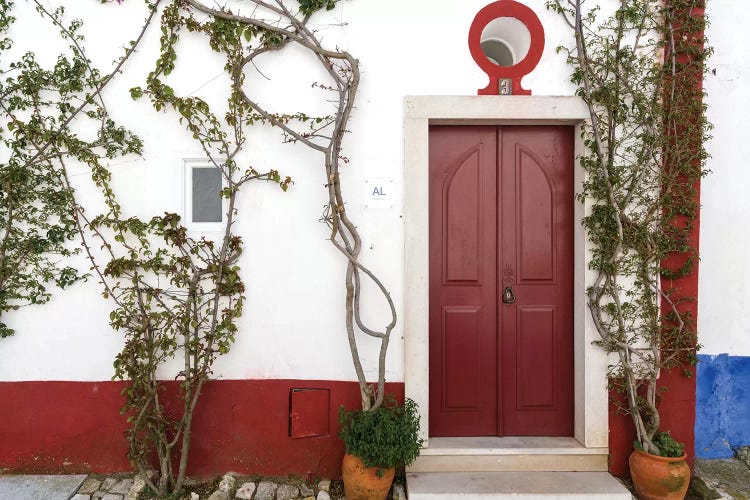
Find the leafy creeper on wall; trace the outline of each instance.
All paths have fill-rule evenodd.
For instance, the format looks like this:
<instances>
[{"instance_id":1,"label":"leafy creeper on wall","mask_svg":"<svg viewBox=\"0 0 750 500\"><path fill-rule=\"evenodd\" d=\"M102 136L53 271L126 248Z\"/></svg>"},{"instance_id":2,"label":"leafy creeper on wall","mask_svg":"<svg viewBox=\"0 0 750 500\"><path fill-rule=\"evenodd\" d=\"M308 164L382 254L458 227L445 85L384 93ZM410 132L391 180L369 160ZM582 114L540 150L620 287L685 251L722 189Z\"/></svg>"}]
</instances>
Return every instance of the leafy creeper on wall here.
<instances>
[{"instance_id":1,"label":"leafy creeper on wall","mask_svg":"<svg viewBox=\"0 0 750 500\"><path fill-rule=\"evenodd\" d=\"M648 0L620 0L612 16L602 16L600 5L585 4L584 0L550 0L547 5L564 19L575 35L575 46L559 48L573 69L571 79L589 109L590 120L583 126L582 138L587 151L578 160L588 176L578 201L589 203L592 209L582 222L592 246L589 267L596 275L585 296L599 339L595 342L610 355L609 379L612 388L625 395L621 409L632 417L640 448L651 454L674 453L674 447L663 438L658 402L664 388L659 381L660 370L681 369L686 376L691 376L690 365L696 363L697 334L690 301L671 281L694 273L698 250L690 243L700 206L695 195L698 182L705 175L706 143L711 126L706 120L701 83L710 51L703 37L706 21L701 0L671 0L665 3Z\"/></svg>"},{"instance_id":2,"label":"leafy creeper on wall","mask_svg":"<svg viewBox=\"0 0 750 500\"><path fill-rule=\"evenodd\" d=\"M73 191L66 179L66 164L82 164L93 170L100 169L102 160L140 153L142 145L140 139L110 119L100 95L113 74L102 74L92 68L82 49L84 41L80 33L81 21L65 22L63 7L49 12L42 2L33 2L40 16L59 30L61 39L69 43L69 51L58 55L53 67L42 67L33 52L26 52L17 61L7 62L14 42L8 34L16 20L13 15L14 1L2 0L0 4L0 59L4 63L1 69L4 79L0 83L0 108L5 118L0 128L0 139L4 146L0 155L0 337L10 336L15 332L2 321L3 313L29 305L47 303L51 298L50 285L65 288L87 276L67 263L69 257L82 251L73 244L78 232ZM82 122L92 125L95 132L86 136L80 133Z\"/></svg>"}]
</instances>

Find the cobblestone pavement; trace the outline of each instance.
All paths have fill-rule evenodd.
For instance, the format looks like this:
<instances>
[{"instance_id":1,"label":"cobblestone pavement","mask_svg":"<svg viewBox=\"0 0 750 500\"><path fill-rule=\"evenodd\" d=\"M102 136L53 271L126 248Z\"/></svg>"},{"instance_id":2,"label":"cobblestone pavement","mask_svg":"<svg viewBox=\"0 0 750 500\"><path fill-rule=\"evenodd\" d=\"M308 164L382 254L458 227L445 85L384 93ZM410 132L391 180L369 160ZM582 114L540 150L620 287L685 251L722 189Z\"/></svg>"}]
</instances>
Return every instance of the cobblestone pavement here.
<instances>
[{"instance_id":1,"label":"cobblestone pavement","mask_svg":"<svg viewBox=\"0 0 750 500\"><path fill-rule=\"evenodd\" d=\"M748 464L739 459L720 459L712 460L698 459L695 463L695 477L692 483L692 491L696 498L703 500L716 500L720 499L739 500L750 500L750 468Z\"/></svg>"},{"instance_id":2,"label":"cobblestone pavement","mask_svg":"<svg viewBox=\"0 0 750 500\"><path fill-rule=\"evenodd\" d=\"M206 485L193 481L186 481L186 489L201 491L201 493L189 492L183 498L187 500L345 500L340 487L329 480L322 480L314 484L309 484L297 479L291 478L286 480L274 479L252 479L227 473L216 484L216 480L212 482L216 486L207 490ZM145 480L138 475L129 478L117 477L106 478L90 476L83 481L73 495L63 498L74 500L141 500L155 498L148 491ZM402 484L395 482L391 498L395 500L406 500L405 490Z\"/></svg>"}]
</instances>

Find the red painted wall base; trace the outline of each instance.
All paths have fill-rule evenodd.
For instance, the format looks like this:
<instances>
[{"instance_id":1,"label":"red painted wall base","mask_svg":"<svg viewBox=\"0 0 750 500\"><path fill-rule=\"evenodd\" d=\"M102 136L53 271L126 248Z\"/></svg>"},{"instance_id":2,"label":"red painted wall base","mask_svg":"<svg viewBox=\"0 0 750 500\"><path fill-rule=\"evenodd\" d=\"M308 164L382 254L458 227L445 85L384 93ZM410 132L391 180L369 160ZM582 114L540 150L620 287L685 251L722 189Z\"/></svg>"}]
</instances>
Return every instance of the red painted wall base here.
<instances>
[{"instance_id":1,"label":"red painted wall base","mask_svg":"<svg viewBox=\"0 0 750 500\"><path fill-rule=\"evenodd\" d=\"M192 477L209 477L231 471L245 474L318 476L338 479L344 450L342 441L338 437L338 409L342 404L349 409L357 408L360 402L357 382L282 380L221 380L208 383L196 410L188 472ZM132 470L126 458L125 419L118 413L123 401L120 392L124 385L120 382L1 382L0 387L0 468L19 473L107 473ZM290 438L290 392L291 388L322 388L330 390L329 433L325 436ZM387 390L403 401L404 383L387 384Z\"/></svg>"}]
</instances>

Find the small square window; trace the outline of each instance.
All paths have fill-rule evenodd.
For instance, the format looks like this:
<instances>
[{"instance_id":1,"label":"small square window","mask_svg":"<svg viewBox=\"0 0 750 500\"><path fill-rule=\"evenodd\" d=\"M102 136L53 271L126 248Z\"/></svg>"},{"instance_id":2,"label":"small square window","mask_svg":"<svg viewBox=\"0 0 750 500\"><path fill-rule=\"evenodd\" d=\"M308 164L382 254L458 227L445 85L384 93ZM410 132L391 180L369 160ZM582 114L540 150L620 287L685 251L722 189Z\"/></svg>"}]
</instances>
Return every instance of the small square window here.
<instances>
[{"instance_id":1,"label":"small square window","mask_svg":"<svg viewBox=\"0 0 750 500\"><path fill-rule=\"evenodd\" d=\"M207 160L191 160L184 160L184 188L185 192L184 215L184 223L190 230L211 232L222 230L225 213L228 207L225 200L220 196L220 192L224 185L223 173Z\"/></svg>"}]
</instances>

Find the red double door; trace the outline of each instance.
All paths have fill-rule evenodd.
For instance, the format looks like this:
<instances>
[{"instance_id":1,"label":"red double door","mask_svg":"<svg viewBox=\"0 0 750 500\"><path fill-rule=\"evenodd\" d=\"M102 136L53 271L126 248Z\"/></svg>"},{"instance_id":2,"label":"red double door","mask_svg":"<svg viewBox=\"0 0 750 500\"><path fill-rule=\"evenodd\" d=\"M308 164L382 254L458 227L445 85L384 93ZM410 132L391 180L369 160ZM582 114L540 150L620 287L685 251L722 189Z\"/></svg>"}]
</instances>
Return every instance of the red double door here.
<instances>
[{"instance_id":1,"label":"red double door","mask_svg":"<svg viewBox=\"0 0 750 500\"><path fill-rule=\"evenodd\" d=\"M573 127L557 126L430 126L430 313L430 436L534 435L545 436L571 436L573 432L573 182Z\"/></svg>"}]
</instances>

